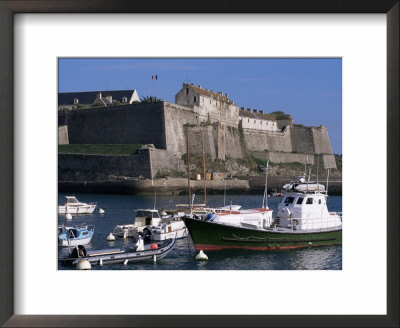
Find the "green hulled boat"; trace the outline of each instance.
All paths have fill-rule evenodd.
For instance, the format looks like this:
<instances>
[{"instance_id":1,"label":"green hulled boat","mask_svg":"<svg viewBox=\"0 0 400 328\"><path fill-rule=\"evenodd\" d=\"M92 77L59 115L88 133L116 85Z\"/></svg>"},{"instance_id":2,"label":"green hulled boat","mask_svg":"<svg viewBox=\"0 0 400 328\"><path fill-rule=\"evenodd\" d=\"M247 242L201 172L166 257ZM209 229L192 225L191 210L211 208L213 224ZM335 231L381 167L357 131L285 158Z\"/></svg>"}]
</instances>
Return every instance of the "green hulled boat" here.
<instances>
[{"instance_id":1,"label":"green hulled boat","mask_svg":"<svg viewBox=\"0 0 400 328\"><path fill-rule=\"evenodd\" d=\"M285 185L282 199L278 206L276 218L272 219L272 210L268 208L265 196L262 208L247 210L234 210L226 208L211 213L206 216L190 215L183 218L197 250L245 249L258 250L279 250L328 245L341 244L342 240L342 214L337 212L329 212L326 204L327 194L324 185L300 178L298 182Z\"/></svg>"}]
</instances>

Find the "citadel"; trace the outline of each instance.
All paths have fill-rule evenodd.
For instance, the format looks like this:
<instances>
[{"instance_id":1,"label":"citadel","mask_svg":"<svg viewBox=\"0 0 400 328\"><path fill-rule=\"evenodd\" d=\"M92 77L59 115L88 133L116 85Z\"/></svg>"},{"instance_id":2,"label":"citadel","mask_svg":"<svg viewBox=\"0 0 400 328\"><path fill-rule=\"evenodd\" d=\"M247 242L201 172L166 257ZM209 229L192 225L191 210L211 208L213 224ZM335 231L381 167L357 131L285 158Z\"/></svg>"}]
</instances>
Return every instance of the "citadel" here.
<instances>
[{"instance_id":1,"label":"citadel","mask_svg":"<svg viewBox=\"0 0 400 328\"><path fill-rule=\"evenodd\" d=\"M292 116L279 112L265 114L261 110L239 107L226 93L209 90L198 85L183 83L182 87L175 96L175 103L164 101L146 102L140 101L136 91L113 91L85 93L59 93L59 112L58 119L60 144L139 144L144 145L135 156L97 156L96 160L102 164L95 165L90 155L59 156L59 169L75 169L84 167L101 170L107 174L134 175L153 179L161 170L176 168L186 152L186 138L188 133L191 154L201 154L204 138L204 151L211 160L241 159L250 156L262 160L268 160L274 163L302 163L315 164L318 159L321 168L336 168L336 163L331 147L326 126L312 127L295 124Z\"/></svg>"}]
</instances>

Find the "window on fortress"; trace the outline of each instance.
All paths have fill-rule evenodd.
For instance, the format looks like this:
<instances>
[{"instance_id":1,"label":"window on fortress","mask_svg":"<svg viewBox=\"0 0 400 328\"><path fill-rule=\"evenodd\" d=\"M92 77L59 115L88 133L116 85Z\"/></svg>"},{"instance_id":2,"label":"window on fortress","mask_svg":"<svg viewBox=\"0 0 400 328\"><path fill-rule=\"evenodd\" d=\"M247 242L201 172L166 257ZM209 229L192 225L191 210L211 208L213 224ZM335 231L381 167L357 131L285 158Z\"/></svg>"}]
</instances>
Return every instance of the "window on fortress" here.
<instances>
[{"instance_id":1,"label":"window on fortress","mask_svg":"<svg viewBox=\"0 0 400 328\"><path fill-rule=\"evenodd\" d=\"M196 100L196 96L194 96L193 101L194 102L196 102L197 98Z\"/></svg>"},{"instance_id":2,"label":"window on fortress","mask_svg":"<svg viewBox=\"0 0 400 328\"><path fill-rule=\"evenodd\" d=\"M189 89L187 87L185 91L186 95L190 94L189 93Z\"/></svg>"},{"instance_id":3,"label":"window on fortress","mask_svg":"<svg viewBox=\"0 0 400 328\"><path fill-rule=\"evenodd\" d=\"M254 120L254 124L256 124L256 120Z\"/></svg>"},{"instance_id":4,"label":"window on fortress","mask_svg":"<svg viewBox=\"0 0 400 328\"><path fill-rule=\"evenodd\" d=\"M249 124L249 120L248 118L248 122Z\"/></svg>"},{"instance_id":5,"label":"window on fortress","mask_svg":"<svg viewBox=\"0 0 400 328\"><path fill-rule=\"evenodd\" d=\"M212 104L212 101L210 99L210 104Z\"/></svg>"}]
</instances>

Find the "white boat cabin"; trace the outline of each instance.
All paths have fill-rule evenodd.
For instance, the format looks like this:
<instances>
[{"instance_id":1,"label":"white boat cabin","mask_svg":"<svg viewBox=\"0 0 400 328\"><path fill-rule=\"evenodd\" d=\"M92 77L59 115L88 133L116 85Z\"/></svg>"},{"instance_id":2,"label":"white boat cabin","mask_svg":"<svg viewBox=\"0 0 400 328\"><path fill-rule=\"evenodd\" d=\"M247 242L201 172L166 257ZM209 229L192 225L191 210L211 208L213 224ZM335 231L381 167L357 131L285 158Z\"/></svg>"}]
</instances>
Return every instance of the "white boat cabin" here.
<instances>
[{"instance_id":1,"label":"white boat cabin","mask_svg":"<svg viewBox=\"0 0 400 328\"><path fill-rule=\"evenodd\" d=\"M341 228L342 224L341 216L335 212L329 212L327 206L327 194L320 192L308 193L297 192L298 188L288 192L284 192L282 199L278 206L276 221L277 225L281 227L290 228L294 230L311 230L338 227L336 228Z\"/></svg>"},{"instance_id":2,"label":"white boat cabin","mask_svg":"<svg viewBox=\"0 0 400 328\"><path fill-rule=\"evenodd\" d=\"M141 210L136 210L136 216L134 222L134 227L141 228L145 227L146 226L155 226L160 224L161 222L161 218L157 210L153 209L139 209Z\"/></svg>"}]
</instances>

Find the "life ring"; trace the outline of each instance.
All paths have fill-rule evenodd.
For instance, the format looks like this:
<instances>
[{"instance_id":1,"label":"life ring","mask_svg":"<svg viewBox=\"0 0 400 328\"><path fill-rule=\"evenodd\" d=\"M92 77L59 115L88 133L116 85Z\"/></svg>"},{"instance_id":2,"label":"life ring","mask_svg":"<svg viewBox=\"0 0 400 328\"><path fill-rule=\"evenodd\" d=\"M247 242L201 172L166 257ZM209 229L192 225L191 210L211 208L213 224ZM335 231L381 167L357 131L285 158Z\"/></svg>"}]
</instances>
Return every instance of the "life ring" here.
<instances>
[{"instance_id":1,"label":"life ring","mask_svg":"<svg viewBox=\"0 0 400 328\"><path fill-rule=\"evenodd\" d=\"M293 225L297 226L299 223L300 222L296 219L293 219L292 221L292 225Z\"/></svg>"}]
</instances>

